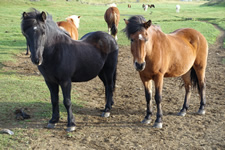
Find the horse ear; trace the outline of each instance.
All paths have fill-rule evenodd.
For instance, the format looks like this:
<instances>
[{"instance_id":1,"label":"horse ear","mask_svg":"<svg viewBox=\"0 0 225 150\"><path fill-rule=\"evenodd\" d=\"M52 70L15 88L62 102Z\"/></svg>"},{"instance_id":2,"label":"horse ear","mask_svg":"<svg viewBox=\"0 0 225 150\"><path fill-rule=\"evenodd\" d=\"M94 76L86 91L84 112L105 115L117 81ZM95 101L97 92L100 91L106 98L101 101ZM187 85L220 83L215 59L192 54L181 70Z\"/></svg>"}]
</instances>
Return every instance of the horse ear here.
<instances>
[{"instance_id":1,"label":"horse ear","mask_svg":"<svg viewBox=\"0 0 225 150\"><path fill-rule=\"evenodd\" d=\"M28 17L28 14L25 12L23 12L22 17L24 18Z\"/></svg>"},{"instance_id":2,"label":"horse ear","mask_svg":"<svg viewBox=\"0 0 225 150\"><path fill-rule=\"evenodd\" d=\"M72 18L68 18L67 20L73 23L74 23L74 20Z\"/></svg>"},{"instance_id":3,"label":"horse ear","mask_svg":"<svg viewBox=\"0 0 225 150\"><path fill-rule=\"evenodd\" d=\"M143 26L146 30L147 29L151 26L152 23L150 19L149 21L148 21L144 23L143 22Z\"/></svg>"},{"instance_id":4,"label":"horse ear","mask_svg":"<svg viewBox=\"0 0 225 150\"><path fill-rule=\"evenodd\" d=\"M45 21L47 17L46 13L43 11L42 11L41 15L41 19L40 17L41 21L45 22Z\"/></svg>"},{"instance_id":5,"label":"horse ear","mask_svg":"<svg viewBox=\"0 0 225 150\"><path fill-rule=\"evenodd\" d=\"M124 19L125 23L128 24L130 22L128 20Z\"/></svg>"}]
</instances>

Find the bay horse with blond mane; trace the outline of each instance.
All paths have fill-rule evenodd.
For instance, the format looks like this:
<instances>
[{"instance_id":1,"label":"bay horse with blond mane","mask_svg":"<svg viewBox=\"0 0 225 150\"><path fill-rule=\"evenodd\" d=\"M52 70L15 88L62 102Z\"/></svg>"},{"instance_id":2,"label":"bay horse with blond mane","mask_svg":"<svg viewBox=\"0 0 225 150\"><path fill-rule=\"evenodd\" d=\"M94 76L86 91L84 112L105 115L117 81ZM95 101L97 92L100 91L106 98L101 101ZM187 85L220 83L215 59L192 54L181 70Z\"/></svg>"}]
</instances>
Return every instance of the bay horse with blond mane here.
<instances>
[{"instance_id":1,"label":"bay horse with blond mane","mask_svg":"<svg viewBox=\"0 0 225 150\"><path fill-rule=\"evenodd\" d=\"M197 85L200 96L200 107L197 113L201 115L205 114L205 110L206 100L205 93L206 87L205 74L207 62L208 50L208 45L206 40L204 36L199 32L193 29L189 28L179 29L169 34L163 33L160 28L152 24L151 20L147 21L145 19L143 16L133 16L128 20L124 19L127 27L123 30L131 41L131 52L133 56L134 65L139 74L145 88L145 95L147 104L147 108L146 115L142 123L148 124L151 122L152 110L152 85L151 81L153 80L155 85L155 98L157 109L156 119L153 127L162 128L162 118L163 114L161 105L162 99L163 77L176 77L181 76L184 82L185 92L184 104L178 115L185 116L187 110L189 106L189 100L191 93L191 86Z\"/></svg>"},{"instance_id":2,"label":"bay horse with blond mane","mask_svg":"<svg viewBox=\"0 0 225 150\"><path fill-rule=\"evenodd\" d=\"M81 16L80 16L73 15L68 17L67 16L66 21L63 21L57 22L58 26L62 29L69 33L69 34L73 40L78 40L78 31L80 19Z\"/></svg>"},{"instance_id":3,"label":"bay horse with blond mane","mask_svg":"<svg viewBox=\"0 0 225 150\"><path fill-rule=\"evenodd\" d=\"M110 6L106 11L104 15L104 18L108 26L108 33L115 37L116 41L118 39L117 37L118 27L120 16L119 10L116 6L115 3L114 5L110 5Z\"/></svg>"},{"instance_id":4,"label":"bay horse with blond mane","mask_svg":"<svg viewBox=\"0 0 225 150\"><path fill-rule=\"evenodd\" d=\"M88 81L98 76L103 83L105 88L105 98L106 102L102 117L110 117L110 111L114 102L113 99L113 92L115 88L118 51L118 46L116 40L106 32L98 31L89 33L85 35L79 40L72 40L67 32L59 28L50 15L45 12L40 12L35 9L30 12L24 12L22 16L21 29L23 34L26 38L31 54L31 61L36 65L43 76L50 92L52 107L52 116L46 128L54 128L59 121L60 116L59 107L59 87L60 85L63 95L63 103L67 111L67 131L70 132L75 130L75 119L72 112L71 94L72 82L83 82Z\"/></svg>"}]
</instances>

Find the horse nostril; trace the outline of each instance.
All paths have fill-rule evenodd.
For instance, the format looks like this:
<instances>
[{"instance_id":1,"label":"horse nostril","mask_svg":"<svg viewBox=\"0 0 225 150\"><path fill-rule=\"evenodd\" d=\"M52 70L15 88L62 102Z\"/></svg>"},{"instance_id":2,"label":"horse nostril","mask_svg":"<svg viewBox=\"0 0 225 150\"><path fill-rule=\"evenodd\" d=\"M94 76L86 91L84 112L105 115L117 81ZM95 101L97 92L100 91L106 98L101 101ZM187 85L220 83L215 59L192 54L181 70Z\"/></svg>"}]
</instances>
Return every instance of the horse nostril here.
<instances>
[{"instance_id":1,"label":"horse nostril","mask_svg":"<svg viewBox=\"0 0 225 150\"><path fill-rule=\"evenodd\" d=\"M140 71L144 70L146 63L147 62L144 62L140 64L137 62L135 62L135 67L137 71Z\"/></svg>"},{"instance_id":2,"label":"horse nostril","mask_svg":"<svg viewBox=\"0 0 225 150\"><path fill-rule=\"evenodd\" d=\"M39 63L39 59L31 58L32 62L36 65L40 64Z\"/></svg>"},{"instance_id":3,"label":"horse nostril","mask_svg":"<svg viewBox=\"0 0 225 150\"><path fill-rule=\"evenodd\" d=\"M39 60L37 58L35 61L35 64L39 64Z\"/></svg>"}]
</instances>

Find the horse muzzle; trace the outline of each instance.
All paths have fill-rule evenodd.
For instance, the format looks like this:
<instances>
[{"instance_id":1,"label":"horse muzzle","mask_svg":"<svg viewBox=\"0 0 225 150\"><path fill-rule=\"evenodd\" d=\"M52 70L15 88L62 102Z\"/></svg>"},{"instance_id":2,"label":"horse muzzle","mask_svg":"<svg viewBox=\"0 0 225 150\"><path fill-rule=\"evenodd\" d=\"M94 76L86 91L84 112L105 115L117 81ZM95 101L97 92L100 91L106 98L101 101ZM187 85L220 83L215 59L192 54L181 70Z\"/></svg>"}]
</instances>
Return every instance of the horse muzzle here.
<instances>
[{"instance_id":1,"label":"horse muzzle","mask_svg":"<svg viewBox=\"0 0 225 150\"><path fill-rule=\"evenodd\" d=\"M143 71L145 69L146 63L147 62L140 63L139 64L136 60L134 64L136 70L139 71Z\"/></svg>"},{"instance_id":2,"label":"horse muzzle","mask_svg":"<svg viewBox=\"0 0 225 150\"><path fill-rule=\"evenodd\" d=\"M42 64L43 60L43 58L41 57L37 57L39 58L31 56L31 60L33 63L34 64L38 66Z\"/></svg>"},{"instance_id":3,"label":"horse muzzle","mask_svg":"<svg viewBox=\"0 0 225 150\"><path fill-rule=\"evenodd\" d=\"M42 64L42 60L40 59L41 60L38 59L34 59L36 60L32 60L33 64L37 65L38 66Z\"/></svg>"}]
</instances>

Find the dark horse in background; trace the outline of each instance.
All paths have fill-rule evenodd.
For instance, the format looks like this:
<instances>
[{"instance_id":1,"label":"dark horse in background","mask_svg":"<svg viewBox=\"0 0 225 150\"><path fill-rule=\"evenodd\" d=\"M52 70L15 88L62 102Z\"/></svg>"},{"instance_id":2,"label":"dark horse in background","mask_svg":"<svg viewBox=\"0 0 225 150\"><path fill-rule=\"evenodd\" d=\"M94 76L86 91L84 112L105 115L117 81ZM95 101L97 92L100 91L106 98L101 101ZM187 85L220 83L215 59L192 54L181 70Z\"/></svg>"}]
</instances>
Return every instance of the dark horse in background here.
<instances>
[{"instance_id":1,"label":"dark horse in background","mask_svg":"<svg viewBox=\"0 0 225 150\"><path fill-rule=\"evenodd\" d=\"M189 101L191 93L191 86L194 85L198 86L199 93L200 97L200 107L197 113L202 115L205 114L205 106L206 102L205 91L206 87L205 80L205 72L207 63L208 49L208 45L206 40L204 36L199 32L193 29L189 28L179 29L169 34L166 34L161 31L160 27L153 25L151 21L152 20L146 21L144 17L140 16L132 16L129 20L125 20L126 26L124 30L128 37L131 41L131 50L133 57L134 65L139 74L145 88L145 93L147 105L147 110L145 118L142 122L148 124L150 123L152 114L152 85L151 81L153 80L155 84L155 99L157 107L157 112L154 127L158 128L162 128L162 116L163 116L161 104L162 99L162 95L163 81L164 77L176 77L181 76L184 82L185 92L186 90L185 97L183 107L178 115L185 116L187 110L189 106Z\"/></svg>"},{"instance_id":2,"label":"dark horse in background","mask_svg":"<svg viewBox=\"0 0 225 150\"><path fill-rule=\"evenodd\" d=\"M56 123L59 121L59 86L61 86L63 97L63 102L67 112L68 118L67 131L75 131L75 119L72 113L71 102L71 82L82 82L90 80L97 76L99 76L105 87L106 105L101 117L108 117L113 104L113 93L115 86L118 51L118 46L114 38L108 34L100 31L88 33L78 41L72 40L66 32L60 29L52 19L51 15L39 11L34 8L32 11L23 13L22 18L21 27L23 35L25 36L30 49L32 62L36 65L43 76L51 94L52 112L52 117L49 122L47 128L54 128Z\"/></svg>"}]
</instances>

